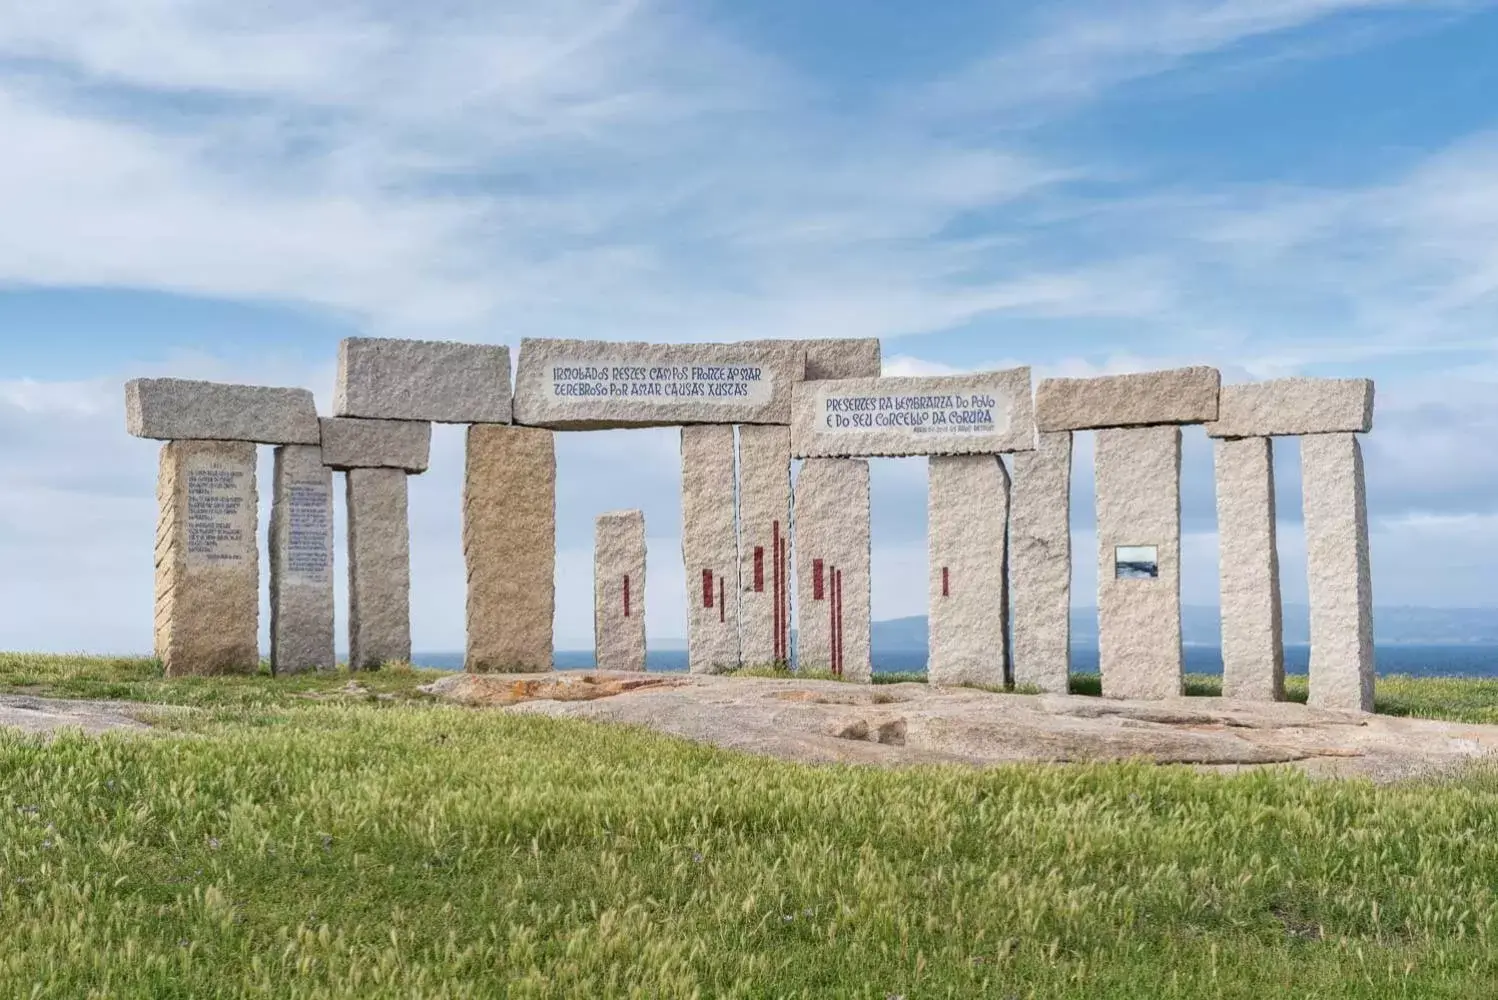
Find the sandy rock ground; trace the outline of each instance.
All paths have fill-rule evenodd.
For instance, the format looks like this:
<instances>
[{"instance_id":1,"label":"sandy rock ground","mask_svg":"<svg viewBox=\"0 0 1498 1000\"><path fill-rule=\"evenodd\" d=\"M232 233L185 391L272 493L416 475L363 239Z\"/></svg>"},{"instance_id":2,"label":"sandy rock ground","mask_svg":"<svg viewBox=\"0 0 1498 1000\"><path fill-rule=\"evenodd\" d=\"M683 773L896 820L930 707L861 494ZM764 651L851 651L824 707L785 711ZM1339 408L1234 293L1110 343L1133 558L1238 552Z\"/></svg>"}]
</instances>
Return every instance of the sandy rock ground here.
<instances>
[{"instance_id":1,"label":"sandy rock ground","mask_svg":"<svg viewBox=\"0 0 1498 1000\"><path fill-rule=\"evenodd\" d=\"M87 733L96 734L119 729L144 730L150 727L135 717L145 706L136 703L48 699L23 695L0 695L0 726L21 730L30 733L50 733L65 728L80 729Z\"/></svg>"}]
</instances>

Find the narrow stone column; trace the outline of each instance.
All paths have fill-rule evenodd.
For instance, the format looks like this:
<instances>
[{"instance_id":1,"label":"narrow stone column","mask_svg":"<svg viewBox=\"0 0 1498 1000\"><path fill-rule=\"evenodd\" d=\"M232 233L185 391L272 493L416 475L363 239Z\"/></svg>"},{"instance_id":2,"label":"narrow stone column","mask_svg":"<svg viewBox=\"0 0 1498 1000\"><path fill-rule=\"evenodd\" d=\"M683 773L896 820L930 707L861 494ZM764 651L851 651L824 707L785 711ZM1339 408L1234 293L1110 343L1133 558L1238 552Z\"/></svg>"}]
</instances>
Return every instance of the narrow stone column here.
<instances>
[{"instance_id":1,"label":"narrow stone column","mask_svg":"<svg viewBox=\"0 0 1498 1000\"><path fill-rule=\"evenodd\" d=\"M1072 438L1071 432L1039 432L1037 450L1015 453L1009 538L1012 587L1013 676L1016 686L1034 688L1047 693L1068 693L1070 663L1070 600L1071 558L1070 510Z\"/></svg>"},{"instance_id":2,"label":"narrow stone column","mask_svg":"<svg viewBox=\"0 0 1498 1000\"><path fill-rule=\"evenodd\" d=\"M747 665L788 664L790 660L791 623L790 574L791 477L790 428L776 425L745 425L739 428L740 495L739 502L742 661Z\"/></svg>"},{"instance_id":3,"label":"narrow stone column","mask_svg":"<svg viewBox=\"0 0 1498 1000\"><path fill-rule=\"evenodd\" d=\"M1284 673L1282 611L1276 539L1276 515L1272 440L1267 437L1214 440L1219 544L1220 594L1224 697L1274 702L1284 699Z\"/></svg>"},{"instance_id":4,"label":"narrow stone column","mask_svg":"<svg viewBox=\"0 0 1498 1000\"><path fill-rule=\"evenodd\" d=\"M1177 426L1102 429L1096 436L1096 488L1099 549L1099 640L1103 693L1110 698L1158 699L1182 695L1184 686L1180 586L1180 480L1181 434Z\"/></svg>"},{"instance_id":5,"label":"narrow stone column","mask_svg":"<svg viewBox=\"0 0 1498 1000\"><path fill-rule=\"evenodd\" d=\"M553 431L482 423L468 428L463 528L464 550L468 576L466 669L471 672L544 672L552 669L555 601L556 499L556 463Z\"/></svg>"},{"instance_id":6,"label":"narrow stone column","mask_svg":"<svg viewBox=\"0 0 1498 1000\"><path fill-rule=\"evenodd\" d=\"M1355 433L1310 435L1301 439L1304 516L1309 578L1310 630L1309 704L1316 708L1369 711L1374 709L1373 603L1364 468L1360 443Z\"/></svg>"},{"instance_id":7,"label":"narrow stone column","mask_svg":"<svg viewBox=\"0 0 1498 1000\"><path fill-rule=\"evenodd\" d=\"M798 583L799 629L798 670L829 670L849 681L871 682L870 624L871 578L869 465L866 460L838 459L809 459L803 463L795 485L795 553Z\"/></svg>"},{"instance_id":8,"label":"narrow stone column","mask_svg":"<svg viewBox=\"0 0 1498 1000\"><path fill-rule=\"evenodd\" d=\"M645 621L646 556L647 549L644 512L632 510L605 513L597 518L595 530L595 659L597 668L602 670L643 671L647 670L647 643Z\"/></svg>"},{"instance_id":9,"label":"narrow stone column","mask_svg":"<svg viewBox=\"0 0 1498 1000\"><path fill-rule=\"evenodd\" d=\"M388 662L409 662L411 655L410 614L410 564L407 475L403 470L354 468L345 473L348 526L349 613L349 665L352 670L376 669Z\"/></svg>"},{"instance_id":10,"label":"narrow stone column","mask_svg":"<svg viewBox=\"0 0 1498 1000\"><path fill-rule=\"evenodd\" d=\"M1003 687L1006 673L1005 649L1007 640L1006 547L1010 499L1010 478L1001 460L995 455L930 457L928 510L930 555L928 679L932 684L969 684Z\"/></svg>"},{"instance_id":11,"label":"narrow stone column","mask_svg":"<svg viewBox=\"0 0 1498 1000\"><path fill-rule=\"evenodd\" d=\"M270 531L271 600L271 665L276 674L310 670L332 670L336 665L334 612L332 471L324 465L320 446L280 446L275 451L274 489Z\"/></svg>"},{"instance_id":12,"label":"narrow stone column","mask_svg":"<svg viewBox=\"0 0 1498 1000\"><path fill-rule=\"evenodd\" d=\"M681 428L682 466L683 555L687 582L690 672L695 673L726 673L740 667L738 554L736 513L734 428L730 425L701 425Z\"/></svg>"},{"instance_id":13,"label":"narrow stone column","mask_svg":"<svg viewBox=\"0 0 1498 1000\"><path fill-rule=\"evenodd\" d=\"M256 446L250 442L171 441L162 448L158 485L159 516L156 543L155 608L155 648L168 676L254 673L259 667L258 632L259 593L258 498L256 483Z\"/></svg>"}]
</instances>

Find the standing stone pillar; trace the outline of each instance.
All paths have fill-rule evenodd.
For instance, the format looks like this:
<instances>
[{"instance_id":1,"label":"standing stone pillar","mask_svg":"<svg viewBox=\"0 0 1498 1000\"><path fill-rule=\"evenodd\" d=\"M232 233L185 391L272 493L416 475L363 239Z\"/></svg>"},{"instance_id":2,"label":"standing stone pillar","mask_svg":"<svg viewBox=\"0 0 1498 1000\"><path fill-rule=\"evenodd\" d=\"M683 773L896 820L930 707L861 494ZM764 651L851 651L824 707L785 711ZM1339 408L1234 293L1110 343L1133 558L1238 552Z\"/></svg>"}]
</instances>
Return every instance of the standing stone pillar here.
<instances>
[{"instance_id":1,"label":"standing stone pillar","mask_svg":"<svg viewBox=\"0 0 1498 1000\"><path fill-rule=\"evenodd\" d=\"M798 670L828 670L850 681L869 682L872 676L870 644L871 609L869 464L864 459L815 459L804 461L795 487L795 526L799 616Z\"/></svg>"},{"instance_id":2,"label":"standing stone pillar","mask_svg":"<svg viewBox=\"0 0 1498 1000\"><path fill-rule=\"evenodd\" d=\"M643 671L647 669L647 643L645 623L646 543L645 517L640 510L608 512L597 517L595 533L595 662L599 670Z\"/></svg>"},{"instance_id":3,"label":"standing stone pillar","mask_svg":"<svg viewBox=\"0 0 1498 1000\"><path fill-rule=\"evenodd\" d=\"M1320 708L1371 712L1374 707L1374 664L1372 590L1364 467L1360 444L1354 433L1310 435L1301 439L1303 498L1309 581L1311 659L1309 669L1310 705Z\"/></svg>"},{"instance_id":4,"label":"standing stone pillar","mask_svg":"<svg viewBox=\"0 0 1498 1000\"><path fill-rule=\"evenodd\" d=\"M500 425L475 425L468 428L463 529L464 550L468 576L466 670L473 672L544 672L552 670L555 591L556 515L556 466L554 433L548 430Z\"/></svg>"},{"instance_id":5,"label":"standing stone pillar","mask_svg":"<svg viewBox=\"0 0 1498 1000\"><path fill-rule=\"evenodd\" d=\"M687 580L690 671L694 673L725 673L740 667L738 554L736 517L734 428L730 425L701 425L682 428L682 469L683 551Z\"/></svg>"},{"instance_id":6,"label":"standing stone pillar","mask_svg":"<svg viewBox=\"0 0 1498 1000\"><path fill-rule=\"evenodd\" d=\"M349 591L349 665L352 670L376 669L388 662L409 662L411 655L410 612L410 561L407 475L403 470L386 468L353 468L346 471Z\"/></svg>"},{"instance_id":7,"label":"standing stone pillar","mask_svg":"<svg viewBox=\"0 0 1498 1000\"><path fill-rule=\"evenodd\" d=\"M1220 592L1224 697L1276 702L1284 699L1284 671L1282 609L1276 541L1276 514L1272 440L1267 437L1214 440L1214 453L1219 542Z\"/></svg>"},{"instance_id":8,"label":"standing stone pillar","mask_svg":"<svg viewBox=\"0 0 1498 1000\"><path fill-rule=\"evenodd\" d=\"M1099 552L1099 640L1103 695L1116 698L1157 699L1178 696L1184 691L1180 585L1180 482L1181 432L1176 425L1099 430L1096 440L1096 487Z\"/></svg>"},{"instance_id":9,"label":"standing stone pillar","mask_svg":"<svg viewBox=\"0 0 1498 1000\"><path fill-rule=\"evenodd\" d=\"M321 447L288 445L275 450L274 493L270 530L271 601L271 666L276 674L315 670L330 670L336 667L333 568L333 516L332 471L324 465Z\"/></svg>"},{"instance_id":10,"label":"standing stone pillar","mask_svg":"<svg viewBox=\"0 0 1498 1000\"><path fill-rule=\"evenodd\" d=\"M748 665L789 664L791 631L790 567L791 485L790 428L776 425L743 425L739 430L740 493L739 502L742 661Z\"/></svg>"},{"instance_id":11,"label":"standing stone pillar","mask_svg":"<svg viewBox=\"0 0 1498 1000\"><path fill-rule=\"evenodd\" d=\"M1013 674L1016 686L1034 688L1047 693L1068 693L1070 662L1070 593L1071 559L1070 509L1072 433L1062 432L1039 432L1037 450L1015 453L1009 538L1012 585Z\"/></svg>"},{"instance_id":12,"label":"standing stone pillar","mask_svg":"<svg viewBox=\"0 0 1498 1000\"><path fill-rule=\"evenodd\" d=\"M1006 547L1010 499L1010 479L1001 459L994 455L936 456L929 458L930 649L928 675L932 684L972 684L999 687L1005 685L1007 632Z\"/></svg>"},{"instance_id":13,"label":"standing stone pillar","mask_svg":"<svg viewBox=\"0 0 1498 1000\"><path fill-rule=\"evenodd\" d=\"M194 440L169 442L162 448L158 486L159 514L156 546L155 647L168 676L252 673L258 669L259 556L257 534L256 445L245 442Z\"/></svg>"}]
</instances>

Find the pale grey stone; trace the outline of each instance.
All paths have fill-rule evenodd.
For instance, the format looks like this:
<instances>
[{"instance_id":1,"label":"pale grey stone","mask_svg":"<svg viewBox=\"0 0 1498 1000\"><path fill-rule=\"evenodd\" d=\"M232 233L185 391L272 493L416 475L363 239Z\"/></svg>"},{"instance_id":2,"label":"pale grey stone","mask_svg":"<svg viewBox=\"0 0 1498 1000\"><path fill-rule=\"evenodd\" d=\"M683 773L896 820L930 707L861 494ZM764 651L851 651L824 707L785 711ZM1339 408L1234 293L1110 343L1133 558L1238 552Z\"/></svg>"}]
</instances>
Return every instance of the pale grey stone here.
<instances>
[{"instance_id":1,"label":"pale grey stone","mask_svg":"<svg viewBox=\"0 0 1498 1000\"><path fill-rule=\"evenodd\" d=\"M1256 383L1222 386L1218 420L1206 424L1207 434L1214 438L1259 437L1364 432L1372 430L1374 383L1370 379L1287 378Z\"/></svg>"},{"instance_id":2,"label":"pale grey stone","mask_svg":"<svg viewBox=\"0 0 1498 1000\"><path fill-rule=\"evenodd\" d=\"M272 514L270 525L270 565L271 665L276 674L335 669L334 529L332 471L324 465L321 449L315 446L282 446L276 449Z\"/></svg>"},{"instance_id":3,"label":"pale grey stone","mask_svg":"<svg viewBox=\"0 0 1498 1000\"><path fill-rule=\"evenodd\" d=\"M743 425L739 430L739 492L741 653L743 664L753 666L790 662L791 622L791 467L789 427L769 425Z\"/></svg>"},{"instance_id":4,"label":"pale grey stone","mask_svg":"<svg viewBox=\"0 0 1498 1000\"><path fill-rule=\"evenodd\" d=\"M126 408L127 430L133 436L162 440L214 440L277 444L319 444L320 435L313 393L304 389L245 386L177 379L135 379L126 384Z\"/></svg>"},{"instance_id":5,"label":"pale grey stone","mask_svg":"<svg viewBox=\"0 0 1498 1000\"><path fill-rule=\"evenodd\" d=\"M370 338L349 338L340 343L334 405L335 416L446 423L511 423L512 406L511 375L509 348L499 345Z\"/></svg>"},{"instance_id":6,"label":"pale grey stone","mask_svg":"<svg viewBox=\"0 0 1498 1000\"><path fill-rule=\"evenodd\" d=\"M735 493L735 452L734 427L726 425L683 426L681 433L682 471L682 543L687 585L689 644L689 670L694 673L723 673L738 669L742 662L739 634L739 599L740 595Z\"/></svg>"},{"instance_id":7,"label":"pale grey stone","mask_svg":"<svg viewBox=\"0 0 1498 1000\"><path fill-rule=\"evenodd\" d=\"M1182 695L1184 683L1180 591L1180 479L1181 433L1176 426L1101 430L1096 436L1096 490L1099 551L1099 642L1103 695L1114 698L1157 699ZM1152 578L1118 578L1119 547L1153 547L1159 575Z\"/></svg>"},{"instance_id":8,"label":"pale grey stone","mask_svg":"<svg viewBox=\"0 0 1498 1000\"><path fill-rule=\"evenodd\" d=\"M1303 504L1309 581L1310 627L1309 703L1316 708L1371 712L1374 707L1373 605L1364 468L1360 442L1354 434L1311 435L1301 440Z\"/></svg>"},{"instance_id":9,"label":"pale grey stone","mask_svg":"<svg viewBox=\"0 0 1498 1000\"><path fill-rule=\"evenodd\" d=\"M860 379L798 383L793 392L792 452L797 458L993 454L1034 449L1035 434L1029 368L953 376Z\"/></svg>"},{"instance_id":10,"label":"pale grey stone","mask_svg":"<svg viewBox=\"0 0 1498 1000\"><path fill-rule=\"evenodd\" d=\"M1276 539L1276 522L1272 441L1268 438L1247 438L1239 440L1217 440L1214 445L1219 547L1223 697L1271 702L1284 699L1284 672L1282 611Z\"/></svg>"},{"instance_id":11,"label":"pale grey stone","mask_svg":"<svg viewBox=\"0 0 1498 1000\"><path fill-rule=\"evenodd\" d=\"M1193 367L1173 370L1086 378L1043 379L1035 397L1035 417L1039 431L1055 431L1198 423L1216 420L1219 412L1220 372L1211 367Z\"/></svg>"},{"instance_id":12,"label":"pale grey stone","mask_svg":"<svg viewBox=\"0 0 1498 1000\"><path fill-rule=\"evenodd\" d=\"M354 670L375 669L387 663L409 662L411 655L410 614L410 559L407 475L396 469L351 469L345 474L348 533L349 610L349 667Z\"/></svg>"},{"instance_id":13,"label":"pale grey stone","mask_svg":"<svg viewBox=\"0 0 1498 1000\"><path fill-rule=\"evenodd\" d=\"M850 682L871 682L870 628L871 588L870 485L868 462L856 459L812 459L803 463L795 482L795 553L799 617L797 664L799 670L831 670Z\"/></svg>"},{"instance_id":14,"label":"pale grey stone","mask_svg":"<svg viewBox=\"0 0 1498 1000\"><path fill-rule=\"evenodd\" d=\"M431 423L423 421L381 420L354 418L322 418L321 423L323 461L331 468L342 470L354 468L392 468L416 475L427 471L430 459Z\"/></svg>"},{"instance_id":15,"label":"pale grey stone","mask_svg":"<svg viewBox=\"0 0 1498 1000\"><path fill-rule=\"evenodd\" d=\"M879 377L882 372L882 350L879 338L820 338L777 341L755 340L740 342L745 347L782 346L791 345L806 355L804 379L810 381Z\"/></svg>"},{"instance_id":16,"label":"pale grey stone","mask_svg":"<svg viewBox=\"0 0 1498 1000\"><path fill-rule=\"evenodd\" d=\"M1017 687L1033 688L1048 693L1066 694L1069 689L1070 652L1071 556L1070 507L1072 432L1043 432L1038 435L1037 450L1015 454L1009 534L1014 681Z\"/></svg>"},{"instance_id":17,"label":"pale grey stone","mask_svg":"<svg viewBox=\"0 0 1498 1000\"><path fill-rule=\"evenodd\" d=\"M932 457L929 461L928 533L930 555L928 680L933 684L1003 686L1006 678L1005 648L1007 641L1006 551L1011 481L1000 457L989 455Z\"/></svg>"},{"instance_id":18,"label":"pale grey stone","mask_svg":"<svg viewBox=\"0 0 1498 1000\"><path fill-rule=\"evenodd\" d=\"M647 670L646 605L646 528L643 511L632 510L605 513L597 518L595 528L595 663L599 670L642 671Z\"/></svg>"}]
</instances>

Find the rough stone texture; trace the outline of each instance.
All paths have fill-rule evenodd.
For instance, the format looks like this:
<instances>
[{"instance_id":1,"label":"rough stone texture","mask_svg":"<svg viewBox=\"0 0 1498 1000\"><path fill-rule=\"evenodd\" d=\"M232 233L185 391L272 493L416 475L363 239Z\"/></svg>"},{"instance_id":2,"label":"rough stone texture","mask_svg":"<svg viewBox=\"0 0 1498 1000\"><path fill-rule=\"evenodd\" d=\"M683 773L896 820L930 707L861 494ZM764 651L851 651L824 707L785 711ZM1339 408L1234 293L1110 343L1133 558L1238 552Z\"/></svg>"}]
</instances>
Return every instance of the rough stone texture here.
<instances>
[{"instance_id":1,"label":"rough stone texture","mask_svg":"<svg viewBox=\"0 0 1498 1000\"><path fill-rule=\"evenodd\" d=\"M1035 420L1040 431L1084 430L1138 426L1200 423L1217 419L1219 408L1220 374L1216 368L1193 367L1173 370L1088 378L1043 379L1035 397Z\"/></svg>"},{"instance_id":2,"label":"rough stone texture","mask_svg":"<svg viewBox=\"0 0 1498 1000\"><path fill-rule=\"evenodd\" d=\"M1309 436L1301 440L1302 482L1309 585L1310 625L1309 703L1318 708L1372 711L1374 703L1373 605L1364 468L1359 439L1351 434Z\"/></svg>"},{"instance_id":3,"label":"rough stone texture","mask_svg":"<svg viewBox=\"0 0 1498 1000\"><path fill-rule=\"evenodd\" d=\"M559 429L591 429L702 424L789 424L792 384L805 375L805 354L794 340L731 344L656 344L569 340L525 339L521 344L515 395L515 421L520 424Z\"/></svg>"},{"instance_id":4,"label":"rough stone texture","mask_svg":"<svg viewBox=\"0 0 1498 1000\"><path fill-rule=\"evenodd\" d=\"M1096 436L1096 487L1099 552L1099 644L1103 694L1113 698L1157 699L1178 696L1184 691L1180 586L1180 482L1181 432L1176 426L1103 430ZM1116 548L1122 546L1156 546L1159 577L1152 579L1116 579Z\"/></svg>"},{"instance_id":5,"label":"rough stone texture","mask_svg":"<svg viewBox=\"0 0 1498 1000\"><path fill-rule=\"evenodd\" d=\"M1010 477L997 455L932 457L929 461L929 682L935 684L977 684L1000 687L1006 680L1007 608L1006 540L1010 503Z\"/></svg>"},{"instance_id":6,"label":"rough stone texture","mask_svg":"<svg viewBox=\"0 0 1498 1000\"><path fill-rule=\"evenodd\" d=\"M1072 436L1070 432L1040 432L1037 450L1015 454L1009 534L1014 684L1060 695L1068 692L1070 661L1070 586L1071 564L1070 503Z\"/></svg>"},{"instance_id":7,"label":"rough stone texture","mask_svg":"<svg viewBox=\"0 0 1498 1000\"><path fill-rule=\"evenodd\" d=\"M737 669L742 664L739 631L740 592L735 495L735 439L732 425L684 427L681 432L682 472L682 542L687 588L690 670L694 673L721 673Z\"/></svg>"},{"instance_id":8,"label":"rough stone texture","mask_svg":"<svg viewBox=\"0 0 1498 1000\"><path fill-rule=\"evenodd\" d=\"M163 445L158 483L159 513L155 555L155 648L168 676L252 673L259 668L258 631L259 593L258 503L255 444L242 442L180 441Z\"/></svg>"},{"instance_id":9,"label":"rough stone texture","mask_svg":"<svg viewBox=\"0 0 1498 1000\"><path fill-rule=\"evenodd\" d=\"M788 664L791 658L791 479L790 430L784 426L745 425L739 429L739 491L741 658L745 665Z\"/></svg>"},{"instance_id":10,"label":"rough stone texture","mask_svg":"<svg viewBox=\"0 0 1498 1000\"><path fill-rule=\"evenodd\" d=\"M346 473L349 591L349 666L355 670L378 668L388 662L409 662L411 654L410 613L410 560L407 475L396 469L352 469Z\"/></svg>"},{"instance_id":11,"label":"rough stone texture","mask_svg":"<svg viewBox=\"0 0 1498 1000\"><path fill-rule=\"evenodd\" d=\"M274 444L319 444L320 433L313 394L306 389L255 387L176 379L137 379L126 383L126 428L131 435L165 441L212 440Z\"/></svg>"},{"instance_id":12,"label":"rough stone texture","mask_svg":"<svg viewBox=\"0 0 1498 1000\"><path fill-rule=\"evenodd\" d=\"M785 341L753 340L741 342L742 346L756 347L792 345L806 354L804 379L810 381L879 377L882 372L882 350L879 338L820 338Z\"/></svg>"},{"instance_id":13,"label":"rough stone texture","mask_svg":"<svg viewBox=\"0 0 1498 1000\"><path fill-rule=\"evenodd\" d=\"M1205 425L1208 435L1215 438L1258 437L1364 432L1372 430L1374 383L1367 379L1288 378L1257 383L1222 386L1218 419Z\"/></svg>"},{"instance_id":14,"label":"rough stone texture","mask_svg":"<svg viewBox=\"0 0 1498 1000\"><path fill-rule=\"evenodd\" d=\"M351 418L322 418L321 423L323 461L331 468L342 470L357 468L392 468L416 475L427 471L430 459L431 423L422 421L382 420Z\"/></svg>"},{"instance_id":15,"label":"rough stone texture","mask_svg":"<svg viewBox=\"0 0 1498 1000\"><path fill-rule=\"evenodd\" d=\"M321 449L314 446L282 446L276 450L270 536L270 563L271 665L276 674L335 668L334 536L332 473L323 463Z\"/></svg>"},{"instance_id":16,"label":"rough stone texture","mask_svg":"<svg viewBox=\"0 0 1498 1000\"><path fill-rule=\"evenodd\" d=\"M647 667L646 610L646 528L643 511L632 510L605 513L597 518L595 528L595 661L599 669L632 672L645 671Z\"/></svg>"},{"instance_id":17,"label":"rough stone texture","mask_svg":"<svg viewBox=\"0 0 1498 1000\"><path fill-rule=\"evenodd\" d=\"M795 558L797 570L797 603L799 616L797 662L800 670L831 670L849 681L870 683L872 674L870 648L871 554L869 465L862 459L810 459L802 465L795 484Z\"/></svg>"},{"instance_id":18,"label":"rough stone texture","mask_svg":"<svg viewBox=\"0 0 1498 1000\"><path fill-rule=\"evenodd\" d=\"M1239 440L1219 440L1214 443L1219 549L1222 653L1224 666L1223 693L1224 697L1275 702L1284 698L1284 669L1282 612L1276 539L1276 522L1272 441L1268 438L1250 438Z\"/></svg>"},{"instance_id":19,"label":"rough stone texture","mask_svg":"<svg viewBox=\"0 0 1498 1000\"><path fill-rule=\"evenodd\" d=\"M468 429L463 532L468 577L466 669L471 672L551 670L555 601L556 505L556 465L554 436L550 431L479 424Z\"/></svg>"},{"instance_id":20,"label":"rough stone texture","mask_svg":"<svg viewBox=\"0 0 1498 1000\"><path fill-rule=\"evenodd\" d=\"M52 734L62 730L80 730L89 736L119 730L145 731L150 728L135 716L173 716L189 714L197 710L181 707L149 706L136 702L117 702L50 699L24 695L0 695L0 726L32 734Z\"/></svg>"},{"instance_id":21,"label":"rough stone texture","mask_svg":"<svg viewBox=\"0 0 1498 1000\"><path fill-rule=\"evenodd\" d=\"M956 376L863 379L798 383L793 392L792 452L797 458L993 454L1034 449L1035 431L1028 367L1005 371Z\"/></svg>"},{"instance_id":22,"label":"rough stone texture","mask_svg":"<svg viewBox=\"0 0 1498 1000\"><path fill-rule=\"evenodd\" d=\"M509 350L507 346L373 338L348 338L340 344L334 407L336 416L447 423L510 423L512 408L511 376Z\"/></svg>"}]
</instances>

